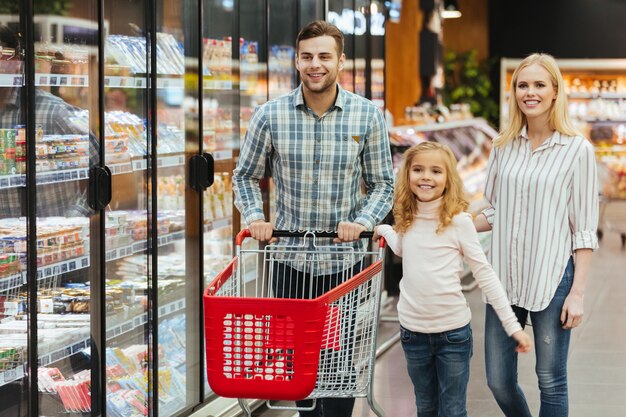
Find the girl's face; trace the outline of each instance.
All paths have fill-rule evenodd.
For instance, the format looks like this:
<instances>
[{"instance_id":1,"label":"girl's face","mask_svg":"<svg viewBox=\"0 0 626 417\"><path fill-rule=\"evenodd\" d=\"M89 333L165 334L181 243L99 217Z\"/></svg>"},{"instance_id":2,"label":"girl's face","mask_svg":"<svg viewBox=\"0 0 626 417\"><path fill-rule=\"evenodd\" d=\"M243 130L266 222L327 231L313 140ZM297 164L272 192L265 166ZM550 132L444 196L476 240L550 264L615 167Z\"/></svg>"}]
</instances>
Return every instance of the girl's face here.
<instances>
[{"instance_id":1,"label":"girl's face","mask_svg":"<svg viewBox=\"0 0 626 417\"><path fill-rule=\"evenodd\" d=\"M439 151L427 151L421 152L414 156L409 168L409 185L411 190L420 202L427 202L435 200L443 195L447 181L447 175L446 166L443 153Z\"/></svg>"},{"instance_id":2,"label":"girl's face","mask_svg":"<svg viewBox=\"0 0 626 417\"><path fill-rule=\"evenodd\" d=\"M542 66L538 64L533 64L524 68L519 72L515 90L516 100L520 109L529 120L541 117L547 118L553 103L556 98L556 92L553 86L551 77L548 71Z\"/></svg>"}]
</instances>

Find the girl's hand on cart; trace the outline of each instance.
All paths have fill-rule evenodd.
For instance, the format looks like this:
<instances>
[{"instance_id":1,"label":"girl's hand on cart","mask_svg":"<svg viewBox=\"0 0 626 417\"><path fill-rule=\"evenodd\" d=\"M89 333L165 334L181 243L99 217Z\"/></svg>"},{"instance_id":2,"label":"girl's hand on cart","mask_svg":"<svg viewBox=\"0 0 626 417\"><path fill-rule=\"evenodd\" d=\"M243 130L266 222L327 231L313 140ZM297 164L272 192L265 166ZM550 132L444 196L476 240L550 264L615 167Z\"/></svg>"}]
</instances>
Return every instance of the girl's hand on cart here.
<instances>
[{"instance_id":1,"label":"girl's hand on cart","mask_svg":"<svg viewBox=\"0 0 626 417\"><path fill-rule=\"evenodd\" d=\"M251 237L259 241L266 241L269 243L273 243L277 241L277 238L271 238L275 227L270 222L266 222L262 220L258 220L252 222L248 227Z\"/></svg>"},{"instance_id":2,"label":"girl's hand on cart","mask_svg":"<svg viewBox=\"0 0 626 417\"><path fill-rule=\"evenodd\" d=\"M334 239L335 243L345 242L349 242L354 241L359 239L362 232L366 231L366 227L363 225L358 223L344 222L339 222L337 232L338 238Z\"/></svg>"},{"instance_id":3,"label":"girl's hand on cart","mask_svg":"<svg viewBox=\"0 0 626 417\"><path fill-rule=\"evenodd\" d=\"M512 335L513 339L518 343L515 349L516 352L524 353L529 352L532 348L532 341L529 335L525 331L521 330Z\"/></svg>"},{"instance_id":4,"label":"girl's hand on cart","mask_svg":"<svg viewBox=\"0 0 626 417\"><path fill-rule=\"evenodd\" d=\"M381 237L382 236L378 234L378 226L375 226L373 233L372 241L377 242Z\"/></svg>"}]
</instances>

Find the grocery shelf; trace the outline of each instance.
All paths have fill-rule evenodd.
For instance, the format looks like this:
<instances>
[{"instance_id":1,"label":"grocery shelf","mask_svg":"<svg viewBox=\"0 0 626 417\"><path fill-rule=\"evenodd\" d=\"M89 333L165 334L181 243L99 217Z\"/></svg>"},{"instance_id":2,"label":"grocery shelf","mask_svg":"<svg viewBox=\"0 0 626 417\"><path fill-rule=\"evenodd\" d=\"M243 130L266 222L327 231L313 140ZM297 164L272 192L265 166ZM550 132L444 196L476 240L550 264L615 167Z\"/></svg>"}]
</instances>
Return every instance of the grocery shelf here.
<instances>
[{"instance_id":1,"label":"grocery shelf","mask_svg":"<svg viewBox=\"0 0 626 417\"><path fill-rule=\"evenodd\" d=\"M170 234L162 235L158 237L159 242L158 245L161 246L166 245L172 243L177 240L181 240L184 239L185 233L184 231L178 231ZM148 243L145 239L144 241L136 242L132 244L132 248L135 253L144 251L148 248Z\"/></svg>"},{"instance_id":2,"label":"grocery shelf","mask_svg":"<svg viewBox=\"0 0 626 417\"><path fill-rule=\"evenodd\" d=\"M105 87L114 87L137 88L143 88L147 87L148 82L146 77L115 76L105 76L104 83Z\"/></svg>"},{"instance_id":3,"label":"grocery shelf","mask_svg":"<svg viewBox=\"0 0 626 417\"><path fill-rule=\"evenodd\" d=\"M145 251L147 248L147 240L143 240L124 246L108 250L106 253L106 262L117 260ZM180 231L169 234L159 236L159 246L162 246L173 243L178 240L184 239L184 231Z\"/></svg>"},{"instance_id":4,"label":"grocery shelf","mask_svg":"<svg viewBox=\"0 0 626 417\"><path fill-rule=\"evenodd\" d=\"M40 73L35 75L35 86L56 86L79 87L87 87L89 84L89 77L86 75L62 74L54 74Z\"/></svg>"},{"instance_id":5,"label":"grocery shelf","mask_svg":"<svg viewBox=\"0 0 626 417\"><path fill-rule=\"evenodd\" d=\"M135 252L132 245L127 245L129 246L125 246L112 249L106 251L105 260L107 262L117 260L133 255Z\"/></svg>"},{"instance_id":6,"label":"grocery shelf","mask_svg":"<svg viewBox=\"0 0 626 417\"><path fill-rule=\"evenodd\" d=\"M81 257L74 258L61 262L43 266L37 269L37 279L39 280L56 276L62 274L86 268L90 266L89 261L89 256L79 256ZM22 272L24 281L27 282L26 272Z\"/></svg>"},{"instance_id":7,"label":"grocery shelf","mask_svg":"<svg viewBox=\"0 0 626 417\"><path fill-rule=\"evenodd\" d=\"M210 152L213 157L215 161L222 160L229 160L233 158L233 151L231 150L217 150L219 151Z\"/></svg>"},{"instance_id":8,"label":"grocery shelf","mask_svg":"<svg viewBox=\"0 0 626 417\"><path fill-rule=\"evenodd\" d=\"M0 74L0 87L14 87L18 86L20 87L24 85L24 74Z\"/></svg>"},{"instance_id":9,"label":"grocery shelf","mask_svg":"<svg viewBox=\"0 0 626 417\"><path fill-rule=\"evenodd\" d=\"M1 278L0 279L0 293L11 289L18 288L24 284L24 276L20 273Z\"/></svg>"},{"instance_id":10,"label":"grocery shelf","mask_svg":"<svg viewBox=\"0 0 626 417\"><path fill-rule=\"evenodd\" d=\"M87 179L88 177L88 168L78 168L76 169L62 170L51 172L41 172L37 173L37 185L65 182ZM26 186L26 179L25 175L4 175L0 177L0 189L6 189Z\"/></svg>"},{"instance_id":11,"label":"grocery shelf","mask_svg":"<svg viewBox=\"0 0 626 417\"><path fill-rule=\"evenodd\" d=\"M12 369L6 370L0 372L0 386L4 385L17 380L24 378L25 374L24 369L24 365L22 364L17 367Z\"/></svg>"},{"instance_id":12,"label":"grocery shelf","mask_svg":"<svg viewBox=\"0 0 626 417\"><path fill-rule=\"evenodd\" d=\"M35 86L56 86L79 87L85 87L89 86L89 75L65 74L36 73L35 76ZM133 88L146 88L149 82L147 77L122 76L104 76L104 83L105 87ZM159 76L157 80L157 88L184 88L184 79L181 77L170 76L164 77ZM12 87L24 85L24 74L0 74L0 87ZM232 87L232 81L225 81L217 83L214 87L210 84L212 89L219 89L230 90Z\"/></svg>"},{"instance_id":13,"label":"grocery shelf","mask_svg":"<svg viewBox=\"0 0 626 417\"><path fill-rule=\"evenodd\" d=\"M90 347L90 339L86 338L65 346L61 347L39 357L38 366L45 366L78 353ZM148 316L147 312L137 316L132 319L108 328L106 334L107 341L127 333L131 332L147 323ZM185 307L185 299L180 299L162 306L158 310L158 315L161 317L182 311Z\"/></svg>"},{"instance_id":14,"label":"grocery shelf","mask_svg":"<svg viewBox=\"0 0 626 417\"><path fill-rule=\"evenodd\" d=\"M221 228L228 227L232 225L232 217L228 217L228 218L217 219L210 221L205 221L204 226L204 231L207 232L216 230Z\"/></svg>"},{"instance_id":15,"label":"grocery shelf","mask_svg":"<svg viewBox=\"0 0 626 417\"><path fill-rule=\"evenodd\" d=\"M0 178L0 189L6 189L11 188L22 187L26 185L25 175L2 175Z\"/></svg>"},{"instance_id":16,"label":"grocery shelf","mask_svg":"<svg viewBox=\"0 0 626 417\"><path fill-rule=\"evenodd\" d=\"M216 80L204 79L203 82L203 88L206 90L232 90L233 86L233 84L231 80Z\"/></svg>"}]
</instances>

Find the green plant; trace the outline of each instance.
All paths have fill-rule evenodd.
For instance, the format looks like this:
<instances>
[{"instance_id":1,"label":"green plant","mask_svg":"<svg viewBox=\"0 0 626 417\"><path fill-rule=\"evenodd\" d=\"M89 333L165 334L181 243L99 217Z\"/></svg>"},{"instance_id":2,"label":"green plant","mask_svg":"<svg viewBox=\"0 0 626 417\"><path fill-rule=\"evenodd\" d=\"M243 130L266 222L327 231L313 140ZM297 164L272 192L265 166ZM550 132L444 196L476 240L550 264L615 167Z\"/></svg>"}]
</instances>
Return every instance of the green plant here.
<instances>
[{"instance_id":1,"label":"green plant","mask_svg":"<svg viewBox=\"0 0 626 417\"><path fill-rule=\"evenodd\" d=\"M445 83L443 91L443 100L446 107L458 103L469 103L470 110L475 116L485 118L494 126L498 126L498 104L491 96L492 84L489 78L490 65L487 61L479 62L477 58L477 51L473 49L469 51L459 53L452 51L446 53L444 57L444 69Z\"/></svg>"},{"instance_id":2,"label":"green plant","mask_svg":"<svg viewBox=\"0 0 626 417\"><path fill-rule=\"evenodd\" d=\"M36 14L65 15L71 6L72 6L73 0L34 0L34 10ZM20 1L15 2L15 0L0 0L0 14L19 14L19 9Z\"/></svg>"}]
</instances>

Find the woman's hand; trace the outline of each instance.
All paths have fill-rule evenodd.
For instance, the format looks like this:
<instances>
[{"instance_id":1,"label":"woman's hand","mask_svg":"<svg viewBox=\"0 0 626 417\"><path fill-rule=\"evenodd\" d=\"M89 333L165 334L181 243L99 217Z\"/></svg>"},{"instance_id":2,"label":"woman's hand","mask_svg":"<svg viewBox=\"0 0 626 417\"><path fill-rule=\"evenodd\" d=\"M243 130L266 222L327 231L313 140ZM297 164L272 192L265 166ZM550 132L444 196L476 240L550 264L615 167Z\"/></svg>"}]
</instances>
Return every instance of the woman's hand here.
<instances>
[{"instance_id":1,"label":"woman's hand","mask_svg":"<svg viewBox=\"0 0 626 417\"><path fill-rule=\"evenodd\" d=\"M516 352L524 353L529 352L532 348L532 341L529 335L524 331L522 330L517 332L512 335L513 339L518 343L515 349Z\"/></svg>"},{"instance_id":2,"label":"woman's hand","mask_svg":"<svg viewBox=\"0 0 626 417\"><path fill-rule=\"evenodd\" d=\"M572 329L581 324L583 318L584 308L583 296L571 290L564 302L560 319L561 323L563 329Z\"/></svg>"}]
</instances>

